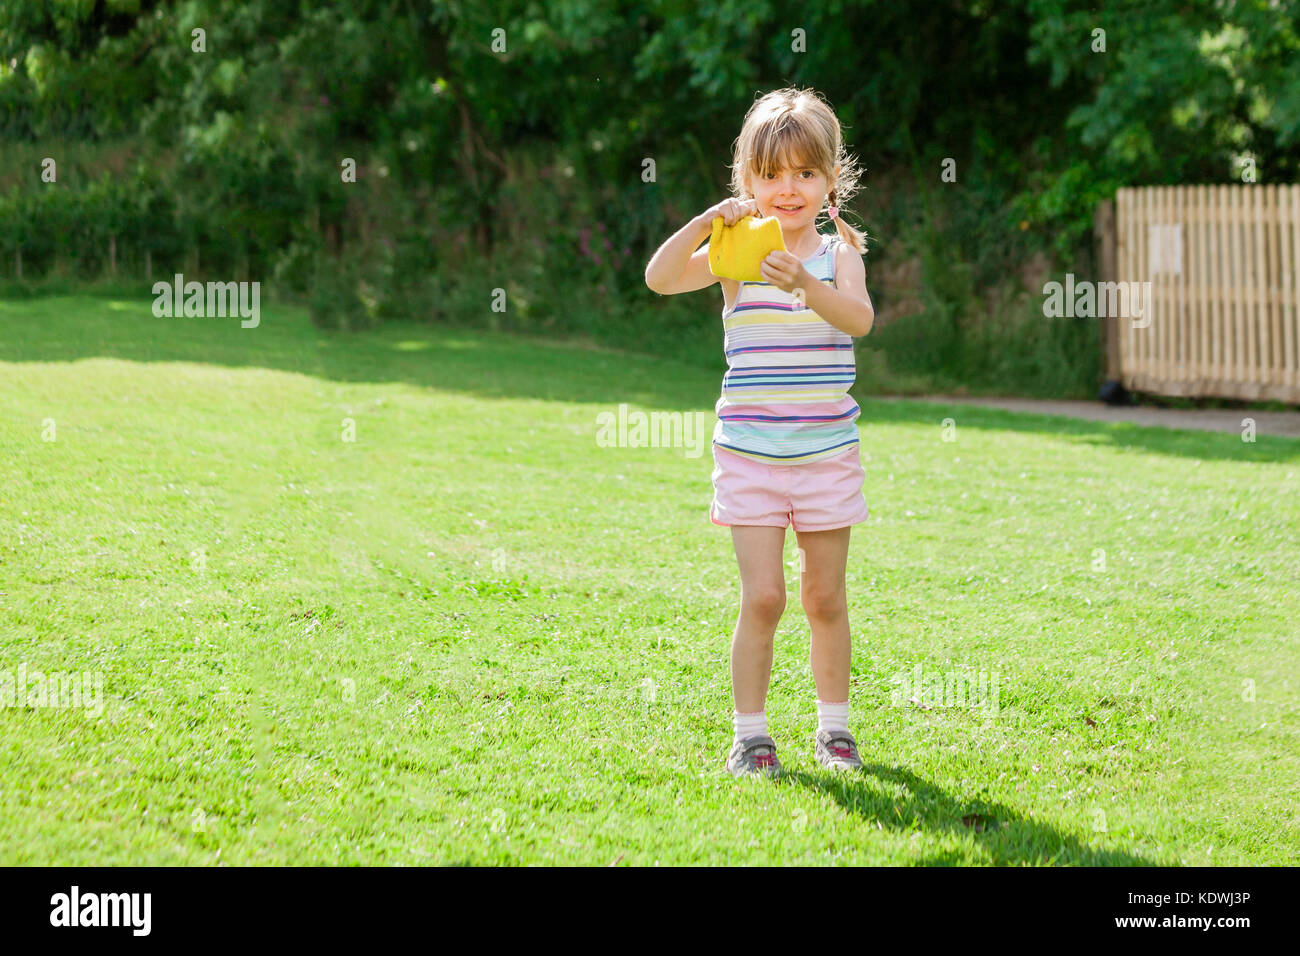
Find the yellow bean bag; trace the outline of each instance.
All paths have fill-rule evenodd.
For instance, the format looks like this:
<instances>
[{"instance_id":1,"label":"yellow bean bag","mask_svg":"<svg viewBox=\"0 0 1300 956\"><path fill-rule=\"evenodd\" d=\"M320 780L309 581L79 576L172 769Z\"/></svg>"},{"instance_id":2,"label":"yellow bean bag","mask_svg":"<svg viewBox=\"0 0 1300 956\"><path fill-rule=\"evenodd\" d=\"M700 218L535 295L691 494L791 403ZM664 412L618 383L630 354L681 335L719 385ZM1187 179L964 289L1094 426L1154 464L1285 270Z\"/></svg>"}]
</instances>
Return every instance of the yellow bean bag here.
<instances>
[{"instance_id":1,"label":"yellow bean bag","mask_svg":"<svg viewBox=\"0 0 1300 956\"><path fill-rule=\"evenodd\" d=\"M775 250L787 251L779 221L774 217L759 219L747 214L730 227L725 226L723 216L713 218L708 258L711 273L716 276L747 281L764 281L759 266L769 253Z\"/></svg>"}]
</instances>

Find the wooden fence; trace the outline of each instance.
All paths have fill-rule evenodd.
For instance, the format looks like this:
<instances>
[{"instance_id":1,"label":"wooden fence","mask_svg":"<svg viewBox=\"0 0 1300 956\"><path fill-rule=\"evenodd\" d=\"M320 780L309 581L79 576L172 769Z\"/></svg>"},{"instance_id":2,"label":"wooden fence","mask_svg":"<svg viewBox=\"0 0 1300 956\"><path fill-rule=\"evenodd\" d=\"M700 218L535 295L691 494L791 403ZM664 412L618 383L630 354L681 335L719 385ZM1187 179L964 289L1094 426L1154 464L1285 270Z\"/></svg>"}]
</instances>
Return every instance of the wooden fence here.
<instances>
[{"instance_id":1,"label":"wooden fence","mask_svg":"<svg viewBox=\"0 0 1300 956\"><path fill-rule=\"evenodd\" d=\"M1300 364L1297 359L1300 330L1297 283L1300 278L1300 185L1245 184L1123 188L1097 211L1096 224L1102 282L1137 283L1126 288L1139 293L1137 304L1118 315L1103 315L1107 376L1133 391L1180 396L1207 396L1300 403Z\"/></svg>"}]
</instances>

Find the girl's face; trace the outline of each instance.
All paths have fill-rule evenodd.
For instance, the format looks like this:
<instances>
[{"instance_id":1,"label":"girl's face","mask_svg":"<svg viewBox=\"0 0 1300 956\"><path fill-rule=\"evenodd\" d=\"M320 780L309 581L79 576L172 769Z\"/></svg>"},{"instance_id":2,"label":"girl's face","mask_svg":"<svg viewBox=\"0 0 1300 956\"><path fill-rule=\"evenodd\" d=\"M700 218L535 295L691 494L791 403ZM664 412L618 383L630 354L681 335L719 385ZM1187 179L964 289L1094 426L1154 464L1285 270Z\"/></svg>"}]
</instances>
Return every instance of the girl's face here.
<instances>
[{"instance_id":1,"label":"girl's face","mask_svg":"<svg viewBox=\"0 0 1300 956\"><path fill-rule=\"evenodd\" d=\"M776 216L784 228L800 228L813 222L820 211L829 189L828 178L820 171L811 167L782 168L766 175L752 171L748 182L763 217Z\"/></svg>"}]
</instances>

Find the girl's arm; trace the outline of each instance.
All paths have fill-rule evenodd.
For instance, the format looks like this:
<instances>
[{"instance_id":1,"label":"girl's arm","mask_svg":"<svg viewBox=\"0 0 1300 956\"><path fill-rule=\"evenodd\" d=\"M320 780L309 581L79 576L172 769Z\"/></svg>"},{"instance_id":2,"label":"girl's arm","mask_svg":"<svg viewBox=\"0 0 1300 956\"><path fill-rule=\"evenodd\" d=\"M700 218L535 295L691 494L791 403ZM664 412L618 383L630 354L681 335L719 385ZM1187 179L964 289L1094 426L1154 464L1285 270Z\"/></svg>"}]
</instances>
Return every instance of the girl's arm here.
<instances>
[{"instance_id":1,"label":"girl's arm","mask_svg":"<svg viewBox=\"0 0 1300 956\"><path fill-rule=\"evenodd\" d=\"M865 269L862 257L845 242L837 251L836 280L833 288L818 282L812 283L806 293L806 305L827 322L855 338L869 334L874 323L874 307L865 285Z\"/></svg>"},{"instance_id":2,"label":"girl's arm","mask_svg":"<svg viewBox=\"0 0 1300 956\"><path fill-rule=\"evenodd\" d=\"M845 243L837 252L835 284L833 288L813 277L796 257L787 251L776 250L769 253L759 267L765 281L787 293L803 295L804 305L813 311L825 322L853 337L868 335L874 322L874 307L865 287L865 270L861 257Z\"/></svg>"},{"instance_id":3,"label":"girl's arm","mask_svg":"<svg viewBox=\"0 0 1300 956\"><path fill-rule=\"evenodd\" d=\"M695 251L702 241L711 237L713 219L722 215L725 225L731 226L742 217L757 212L754 200L727 199L693 218L665 242L652 257L645 270L645 282L651 290L664 295L675 294L703 289L719 281L708 268L708 247Z\"/></svg>"}]
</instances>

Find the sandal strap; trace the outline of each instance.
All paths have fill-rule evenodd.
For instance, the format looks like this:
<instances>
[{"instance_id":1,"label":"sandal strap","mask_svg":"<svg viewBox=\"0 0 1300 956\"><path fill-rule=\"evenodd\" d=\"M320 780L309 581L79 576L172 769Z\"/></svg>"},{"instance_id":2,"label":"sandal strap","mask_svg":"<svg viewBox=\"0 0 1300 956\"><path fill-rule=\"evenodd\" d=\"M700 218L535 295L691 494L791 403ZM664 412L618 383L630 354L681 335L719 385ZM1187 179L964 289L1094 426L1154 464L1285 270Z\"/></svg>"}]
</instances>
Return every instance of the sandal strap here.
<instances>
[{"instance_id":1,"label":"sandal strap","mask_svg":"<svg viewBox=\"0 0 1300 956\"><path fill-rule=\"evenodd\" d=\"M857 750L857 745L856 741L851 734L846 731L820 731L819 736L823 745L829 749L835 750L837 744L844 744L852 751Z\"/></svg>"},{"instance_id":2,"label":"sandal strap","mask_svg":"<svg viewBox=\"0 0 1300 956\"><path fill-rule=\"evenodd\" d=\"M819 730L818 735L824 744L831 744L838 740L843 740L857 747L858 741L853 739L853 735L849 731L843 730Z\"/></svg>"}]
</instances>

